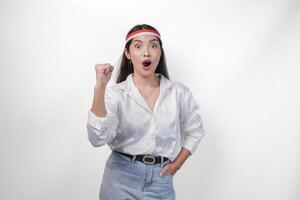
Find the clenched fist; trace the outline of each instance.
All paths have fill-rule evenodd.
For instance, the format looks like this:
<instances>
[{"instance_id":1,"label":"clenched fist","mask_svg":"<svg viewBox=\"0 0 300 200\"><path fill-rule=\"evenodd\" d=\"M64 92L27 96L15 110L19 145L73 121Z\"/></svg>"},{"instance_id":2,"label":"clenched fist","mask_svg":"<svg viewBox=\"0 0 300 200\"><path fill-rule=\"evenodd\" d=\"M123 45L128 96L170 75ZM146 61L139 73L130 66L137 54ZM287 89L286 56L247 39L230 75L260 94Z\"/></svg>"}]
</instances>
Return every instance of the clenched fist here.
<instances>
[{"instance_id":1,"label":"clenched fist","mask_svg":"<svg viewBox=\"0 0 300 200\"><path fill-rule=\"evenodd\" d=\"M97 64L95 65L96 75L96 84L99 85L106 86L111 77L113 70L114 67L108 63L104 63L106 64Z\"/></svg>"}]
</instances>

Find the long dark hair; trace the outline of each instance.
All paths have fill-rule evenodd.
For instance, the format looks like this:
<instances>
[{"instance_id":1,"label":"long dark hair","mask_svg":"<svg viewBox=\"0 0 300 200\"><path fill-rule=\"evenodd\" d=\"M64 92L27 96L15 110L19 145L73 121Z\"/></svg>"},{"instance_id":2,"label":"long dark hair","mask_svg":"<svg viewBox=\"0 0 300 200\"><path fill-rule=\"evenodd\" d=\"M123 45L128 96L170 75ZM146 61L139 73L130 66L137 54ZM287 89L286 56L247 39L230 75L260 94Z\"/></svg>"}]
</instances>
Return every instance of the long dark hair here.
<instances>
[{"instance_id":1,"label":"long dark hair","mask_svg":"<svg viewBox=\"0 0 300 200\"><path fill-rule=\"evenodd\" d=\"M122 58L120 66L120 69L117 80L117 83L123 82L127 77L130 74L134 72L132 62L128 62L130 61L126 56L124 52L123 53ZM169 76L166 64L166 61L164 51L162 46L162 42L160 38L158 38L160 44L161 52L161 56L157 67L155 71L155 73L159 73L163 75L168 79L169 79ZM151 29L157 31L155 28L147 24L141 24L133 27L128 33L129 34L135 31L145 29ZM129 53L129 47L132 42L132 39L126 43L125 47Z\"/></svg>"}]
</instances>

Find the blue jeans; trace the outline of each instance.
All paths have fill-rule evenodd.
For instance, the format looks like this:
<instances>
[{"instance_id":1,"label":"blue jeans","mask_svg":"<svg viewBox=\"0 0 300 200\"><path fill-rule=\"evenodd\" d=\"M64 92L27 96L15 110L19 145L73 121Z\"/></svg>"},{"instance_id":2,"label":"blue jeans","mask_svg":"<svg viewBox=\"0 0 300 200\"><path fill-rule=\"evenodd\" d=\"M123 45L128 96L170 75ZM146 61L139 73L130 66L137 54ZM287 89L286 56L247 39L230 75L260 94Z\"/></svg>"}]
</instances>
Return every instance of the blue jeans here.
<instances>
[{"instance_id":1,"label":"blue jeans","mask_svg":"<svg viewBox=\"0 0 300 200\"><path fill-rule=\"evenodd\" d=\"M107 161L102 181L100 190L99 195L100 200L168 200L175 200L175 193L173 185L173 176L170 174L165 174L159 177L159 173L166 164L170 162L169 160L162 163L147 165L139 161L136 161L135 158L130 158L126 156L119 153L113 151L110 155Z\"/></svg>"}]
</instances>

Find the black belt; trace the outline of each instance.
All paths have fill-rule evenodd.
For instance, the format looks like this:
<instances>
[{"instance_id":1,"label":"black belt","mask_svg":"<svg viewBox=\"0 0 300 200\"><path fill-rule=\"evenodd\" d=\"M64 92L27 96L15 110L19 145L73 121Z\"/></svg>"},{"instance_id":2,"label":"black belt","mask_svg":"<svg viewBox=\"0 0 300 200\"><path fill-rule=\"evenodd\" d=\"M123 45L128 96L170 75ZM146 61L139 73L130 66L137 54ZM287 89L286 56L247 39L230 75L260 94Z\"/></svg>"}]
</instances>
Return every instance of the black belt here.
<instances>
[{"instance_id":1,"label":"black belt","mask_svg":"<svg viewBox=\"0 0 300 200\"><path fill-rule=\"evenodd\" d=\"M163 162L168 161L166 160L170 160L168 158L159 156L155 157L151 155L136 155L135 161L136 160L142 162L145 164L152 164L161 163L161 158L163 158ZM117 152L116 150L116 152L126 156L130 158L132 158L135 156L128 154L123 153L121 152Z\"/></svg>"}]
</instances>

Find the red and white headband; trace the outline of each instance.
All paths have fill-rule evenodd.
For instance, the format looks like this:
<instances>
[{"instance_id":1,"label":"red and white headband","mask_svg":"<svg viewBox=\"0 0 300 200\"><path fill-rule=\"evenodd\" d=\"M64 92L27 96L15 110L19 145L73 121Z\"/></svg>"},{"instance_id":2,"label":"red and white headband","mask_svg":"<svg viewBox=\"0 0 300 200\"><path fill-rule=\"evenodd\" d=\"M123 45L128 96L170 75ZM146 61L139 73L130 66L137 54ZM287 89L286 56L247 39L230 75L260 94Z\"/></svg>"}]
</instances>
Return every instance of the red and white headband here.
<instances>
[{"instance_id":1,"label":"red and white headband","mask_svg":"<svg viewBox=\"0 0 300 200\"><path fill-rule=\"evenodd\" d=\"M126 43L130 40L138 36L143 35L153 35L159 38L160 38L160 33L158 31L151 29L141 29L143 30L138 30L131 33L126 36L126 40L125 44Z\"/></svg>"}]
</instances>

